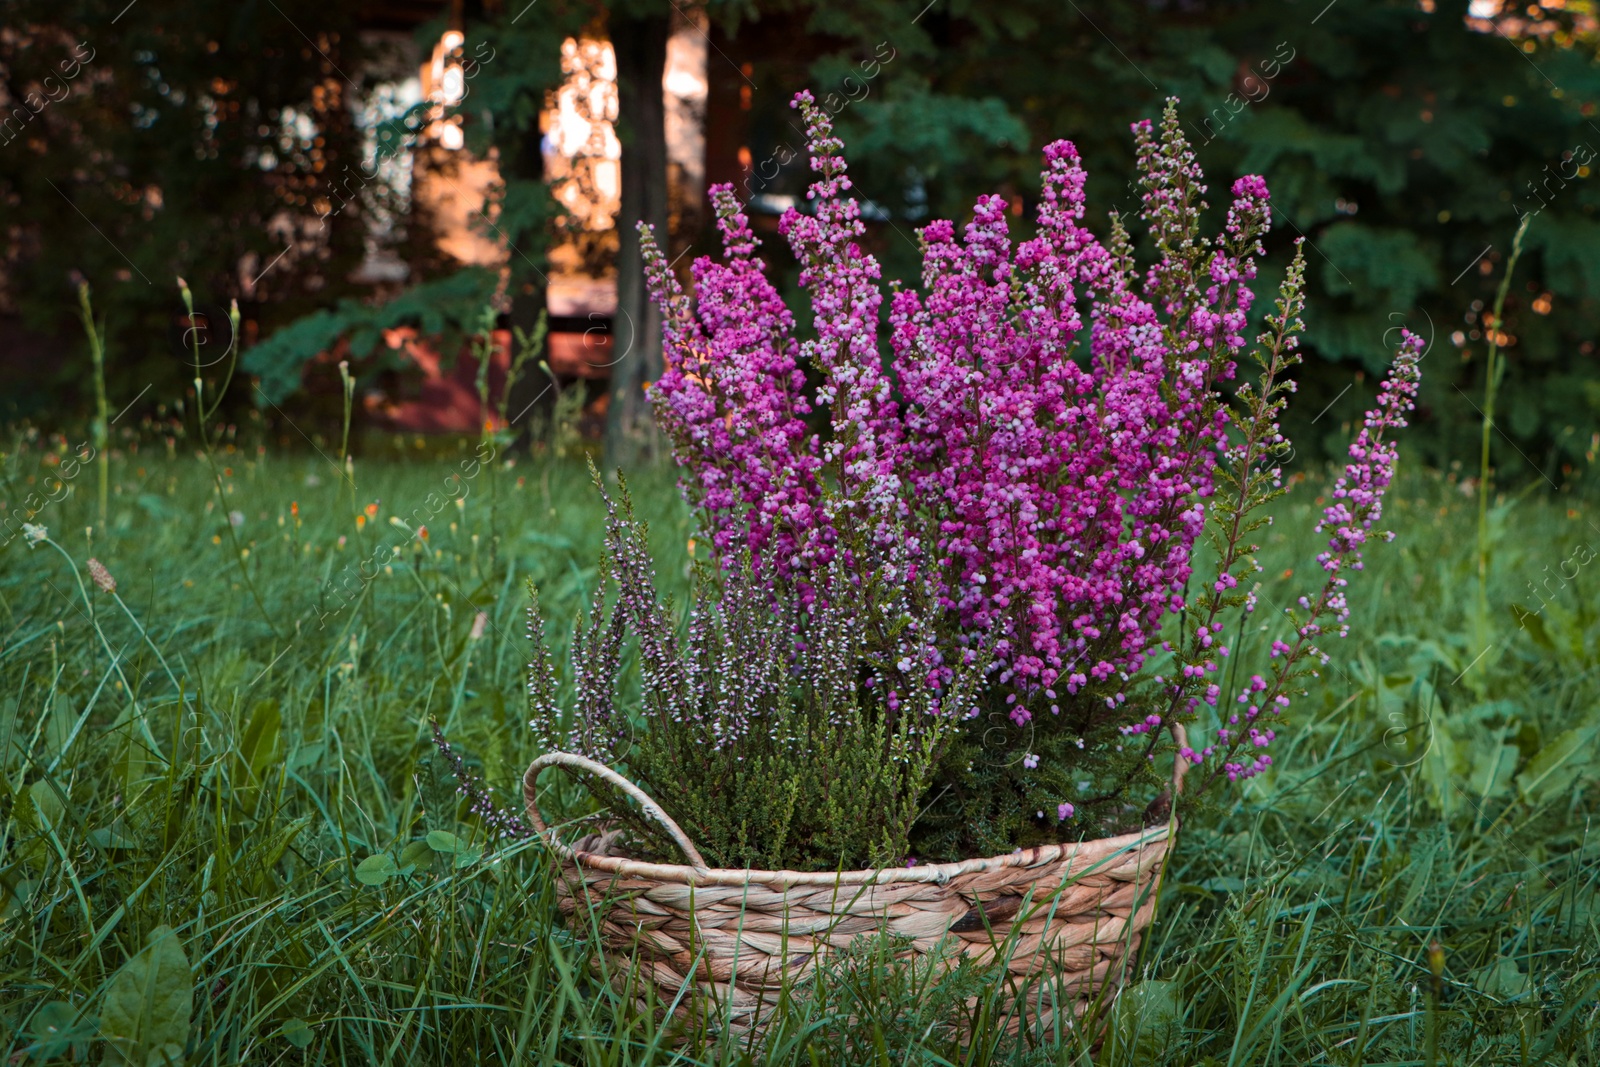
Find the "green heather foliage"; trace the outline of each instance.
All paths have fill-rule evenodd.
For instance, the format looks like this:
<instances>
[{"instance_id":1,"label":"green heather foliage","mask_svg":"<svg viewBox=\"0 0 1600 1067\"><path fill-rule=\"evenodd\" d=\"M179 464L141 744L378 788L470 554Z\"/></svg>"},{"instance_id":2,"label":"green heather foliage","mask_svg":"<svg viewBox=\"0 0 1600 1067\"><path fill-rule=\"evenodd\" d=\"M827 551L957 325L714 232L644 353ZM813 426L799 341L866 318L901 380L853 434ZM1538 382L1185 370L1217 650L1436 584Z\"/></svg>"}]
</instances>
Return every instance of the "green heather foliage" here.
<instances>
[{"instance_id":1,"label":"green heather foliage","mask_svg":"<svg viewBox=\"0 0 1600 1067\"><path fill-rule=\"evenodd\" d=\"M108 525L85 538L98 513L91 463L35 516L73 560L18 536L0 549L0 1058L17 1067L125 1060L118 1038L181 1048L184 1064L570 1065L935 1065L1408 1064L1446 1064L1524 1067L1600 1063L1600 845L1595 836L1600 620L1592 593L1595 508L1577 495L1509 492L1494 504L1493 649L1475 642L1475 503L1456 477L1410 470L1390 499L1407 537L1372 558L1365 597L1280 766L1185 822L1136 977L1098 1053L1087 1031L1006 1038L991 974L971 967L944 979L891 964L888 945L865 947L796 992L768 1048L746 1058L733 1039L691 1032L682 1048L630 998L650 988L638 971L593 952L600 914L558 915L549 858L536 841L490 841L428 739L434 717L456 742L471 772L508 793L537 748L525 722L522 583L541 588L552 659L568 659L572 622L600 584L595 539L605 513L581 463L494 462L394 561L369 573L336 616L318 605L319 588L360 564L477 444L367 439L348 481L317 453L260 452L252 422L216 445L224 508L205 463L127 419L113 428ZM667 472L644 471L630 482L664 597L687 603L689 522ZM1312 565L1322 540L1306 535L1324 471L1301 467L1310 483L1263 539L1263 594L1296 587L1282 572ZM76 442L17 431L0 443L0 499L5 517L62 469ZM593 800L571 780L549 775L540 801L554 822L593 812ZM227 533L229 510L269 619L252 602ZM979 1023L965 1048L941 1024L964 1012ZM639 708L637 671L624 669L619 704ZM115 597L91 583L90 556L117 580ZM1427 949L1443 947L1436 980Z\"/></svg>"},{"instance_id":2,"label":"green heather foliage","mask_svg":"<svg viewBox=\"0 0 1600 1067\"><path fill-rule=\"evenodd\" d=\"M936 714L941 696L919 672L895 665L893 649L932 631L941 616L936 604L920 601L890 572L857 577L838 560L818 579L813 609L770 593L770 575L752 574L747 553L743 570L725 578L711 566L696 566L696 591L686 641L678 639L676 613L658 601L645 526L637 520L624 486L621 508L607 498L606 570L617 596L608 616L601 590L574 641L575 702L563 711L543 640L544 623L535 598L528 620L536 644L529 679L531 723L547 745L620 766L677 821L713 866L805 870L897 866L907 858L910 834L938 764L960 728L958 718ZM642 674L638 715L616 705L616 675L631 634ZM631 830L654 845L659 859L679 861L651 821L616 803ZM948 684L942 698L962 708L973 699L980 673L969 666ZM891 680L893 698L863 680L875 675Z\"/></svg>"}]
</instances>

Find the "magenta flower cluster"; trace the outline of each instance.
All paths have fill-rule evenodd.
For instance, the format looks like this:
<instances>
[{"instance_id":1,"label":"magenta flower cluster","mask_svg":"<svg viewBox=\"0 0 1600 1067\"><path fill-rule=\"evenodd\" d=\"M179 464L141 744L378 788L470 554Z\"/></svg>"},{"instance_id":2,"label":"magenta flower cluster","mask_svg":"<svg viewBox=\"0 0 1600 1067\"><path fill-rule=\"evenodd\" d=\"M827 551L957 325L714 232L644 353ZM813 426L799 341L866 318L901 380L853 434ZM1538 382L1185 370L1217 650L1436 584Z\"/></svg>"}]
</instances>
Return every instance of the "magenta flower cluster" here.
<instances>
[{"instance_id":1,"label":"magenta flower cluster","mask_svg":"<svg viewBox=\"0 0 1600 1067\"><path fill-rule=\"evenodd\" d=\"M803 343L758 254L758 242L728 185L711 190L726 256L694 263L694 306L645 232L650 284L664 310L667 368L651 391L659 424L673 437L689 500L700 509L724 563L746 547L806 596L806 577L836 557L894 546L908 581L925 581L958 625L958 656L985 650L1018 725L1086 695L1128 734L1158 733L1166 720L1219 700L1220 622L1197 627L1192 647L1161 642L1162 627L1185 606L1195 543L1212 515L1219 466L1239 461L1239 436L1261 448L1280 443L1272 404L1252 422L1236 424L1220 388L1237 374L1262 237L1270 227L1269 193L1260 176L1236 180L1223 233L1212 239L1198 233L1206 185L1170 104L1159 128L1146 120L1133 126L1144 193L1141 214L1159 258L1140 273L1120 218L1103 244L1083 223L1085 173L1070 141L1047 145L1035 227L1025 240L1013 241L1007 200L980 196L965 227L936 221L923 228L921 289L890 287L887 309L879 264L862 246L865 230L841 147L825 114L802 92L814 180L806 214L792 208L780 220L812 306L815 337ZM1414 394L1415 376L1396 373L1357 444L1327 520L1336 535L1322 561L1335 585L1318 596L1303 644L1316 635L1319 613L1343 614L1342 568L1359 568L1359 553L1393 469L1394 447L1384 435ZM1128 704L1152 656L1164 651L1184 661L1165 685L1167 717ZM1235 597L1243 551L1201 584L1219 605ZM1227 726L1218 745L1185 754L1198 763L1241 746ZM827 411L829 434L807 430L813 406ZM803 366L821 380L808 397ZM1304 649L1284 646L1291 668Z\"/></svg>"}]
</instances>

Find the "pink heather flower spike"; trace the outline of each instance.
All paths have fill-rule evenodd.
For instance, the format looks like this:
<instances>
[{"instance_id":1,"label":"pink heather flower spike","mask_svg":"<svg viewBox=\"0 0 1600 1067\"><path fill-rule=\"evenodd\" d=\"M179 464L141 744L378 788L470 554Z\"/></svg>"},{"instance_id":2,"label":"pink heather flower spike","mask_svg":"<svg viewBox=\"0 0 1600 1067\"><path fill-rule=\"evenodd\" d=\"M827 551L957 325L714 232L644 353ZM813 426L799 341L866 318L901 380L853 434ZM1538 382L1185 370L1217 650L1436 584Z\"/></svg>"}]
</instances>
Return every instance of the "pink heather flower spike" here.
<instances>
[{"instance_id":1,"label":"pink heather flower spike","mask_svg":"<svg viewBox=\"0 0 1600 1067\"><path fill-rule=\"evenodd\" d=\"M1324 665L1330 657L1315 644L1330 617L1339 627L1332 632L1344 637L1349 613L1344 572L1361 570L1363 548L1382 513L1382 499L1391 483L1398 454L1392 434L1408 425L1406 414L1413 409L1420 382L1420 360L1424 350L1423 339L1403 329L1395 358L1378 394L1375 407L1367 412L1361 429L1349 448L1350 461L1335 485L1317 532L1332 532L1328 549L1316 557L1326 577L1319 592L1299 598L1305 617L1294 622L1293 641L1273 640L1269 651L1271 677L1253 674L1235 700L1245 723L1258 722L1265 711L1275 719L1291 704L1289 691L1296 681L1316 668L1301 665L1308 658ZM1242 730L1223 727L1216 732L1222 744L1197 752L1187 747L1183 754L1195 764L1212 761L1208 782L1222 775L1232 783L1250 778L1272 767L1272 757L1263 751L1277 739L1277 728L1251 725ZM1241 725L1239 712L1229 717L1230 726Z\"/></svg>"}]
</instances>

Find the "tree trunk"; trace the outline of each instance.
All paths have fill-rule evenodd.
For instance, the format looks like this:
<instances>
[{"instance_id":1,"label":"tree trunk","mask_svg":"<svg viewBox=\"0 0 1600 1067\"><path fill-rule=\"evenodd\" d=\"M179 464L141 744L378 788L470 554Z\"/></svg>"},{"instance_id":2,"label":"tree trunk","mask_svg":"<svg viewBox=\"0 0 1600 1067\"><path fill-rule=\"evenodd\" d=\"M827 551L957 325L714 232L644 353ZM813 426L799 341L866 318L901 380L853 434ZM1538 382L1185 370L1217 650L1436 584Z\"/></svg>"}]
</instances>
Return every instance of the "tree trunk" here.
<instances>
[{"instance_id":1,"label":"tree trunk","mask_svg":"<svg viewBox=\"0 0 1600 1067\"><path fill-rule=\"evenodd\" d=\"M667 245L667 164L663 81L669 25L668 14L629 18L613 12L609 30L617 61L619 118L617 132L622 144L617 281L617 310L613 325L613 348L606 434L606 463L608 467L631 465L653 457L657 440L644 386L660 377L662 366L660 313L648 296L636 227L641 221L655 227L661 246Z\"/></svg>"},{"instance_id":2,"label":"tree trunk","mask_svg":"<svg viewBox=\"0 0 1600 1067\"><path fill-rule=\"evenodd\" d=\"M534 428L555 408L550 378L534 363L524 367L521 378L511 387L505 411L511 428L516 434L513 449L520 451L531 446ZM510 326L532 335L540 318L547 313L548 287L545 275L514 254L510 257L512 289L511 293ZM509 177L542 183L545 179L542 140L538 124L534 121L516 141L514 150L502 149L501 168ZM539 358L549 360L548 336ZM527 240L520 233L512 238Z\"/></svg>"}]
</instances>

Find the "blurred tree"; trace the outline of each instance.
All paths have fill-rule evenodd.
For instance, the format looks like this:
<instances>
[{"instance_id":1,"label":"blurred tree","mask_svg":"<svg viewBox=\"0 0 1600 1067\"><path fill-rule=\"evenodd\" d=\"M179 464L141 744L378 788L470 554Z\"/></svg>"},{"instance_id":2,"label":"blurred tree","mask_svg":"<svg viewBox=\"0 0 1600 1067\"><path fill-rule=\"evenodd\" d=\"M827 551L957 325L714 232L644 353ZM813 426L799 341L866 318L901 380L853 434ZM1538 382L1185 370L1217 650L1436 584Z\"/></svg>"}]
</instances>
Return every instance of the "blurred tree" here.
<instances>
[{"instance_id":1,"label":"blurred tree","mask_svg":"<svg viewBox=\"0 0 1600 1067\"><path fill-rule=\"evenodd\" d=\"M8 246L0 272L0 309L47 338L67 335L74 305L72 280L81 276L94 283L96 308L106 315L114 400L153 384L157 396L179 396L188 377L169 338L180 306L174 276L185 276L202 304L224 307L238 296L253 326L261 313L267 329L339 296L361 255L361 225L353 212L334 212L333 177L360 157L360 135L350 117L351 73L360 65L354 1L294 0L239 6L180 0L154 5L115 0L12 0L0 38L0 222ZM80 364L56 352L56 390L82 379Z\"/></svg>"},{"instance_id":2,"label":"blurred tree","mask_svg":"<svg viewBox=\"0 0 1600 1067\"><path fill-rule=\"evenodd\" d=\"M1333 451L1344 442L1341 422L1360 416L1371 389L1342 390L1383 363L1389 331L1404 322L1433 340L1422 398L1431 431L1422 436L1433 462L1473 461L1488 332L1497 330L1511 360L1499 420L1515 445L1496 444L1501 463L1560 482L1563 468L1593 450L1600 395L1594 344L1600 321L1600 189L1587 180L1600 147L1600 131L1591 120L1600 79L1591 45L1559 34L1517 40L1469 18L1466 3L1344 1L1306 13L1304 26L1250 4L1229 5L1204 30L1203 62L1185 63L1169 39L1160 77L1188 100L1192 134L1220 194L1223 179L1244 172L1264 173L1274 192L1279 241L1307 237L1314 288L1307 318L1313 359L1306 366L1307 394L1333 399L1332 410L1318 419L1323 403L1301 405L1293 428L1302 444ZM1503 324L1484 321L1514 230L1526 214L1536 215Z\"/></svg>"},{"instance_id":3,"label":"blurred tree","mask_svg":"<svg viewBox=\"0 0 1600 1067\"><path fill-rule=\"evenodd\" d=\"M637 224L650 224L657 234L667 234L667 155L663 82L672 6L655 0L626 0L611 7L607 26L617 60L619 117L618 135L622 143L621 176L621 204L618 217L617 310L613 326L613 359L607 415L606 449L608 466L640 459L656 438L644 386L660 377L662 368L661 317L646 288Z\"/></svg>"}]
</instances>

